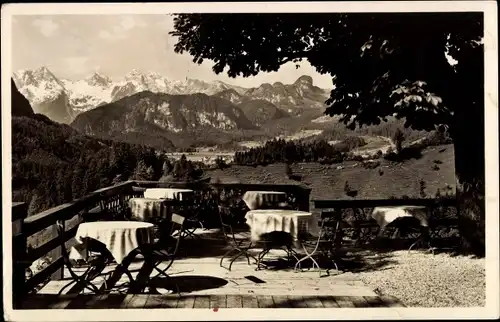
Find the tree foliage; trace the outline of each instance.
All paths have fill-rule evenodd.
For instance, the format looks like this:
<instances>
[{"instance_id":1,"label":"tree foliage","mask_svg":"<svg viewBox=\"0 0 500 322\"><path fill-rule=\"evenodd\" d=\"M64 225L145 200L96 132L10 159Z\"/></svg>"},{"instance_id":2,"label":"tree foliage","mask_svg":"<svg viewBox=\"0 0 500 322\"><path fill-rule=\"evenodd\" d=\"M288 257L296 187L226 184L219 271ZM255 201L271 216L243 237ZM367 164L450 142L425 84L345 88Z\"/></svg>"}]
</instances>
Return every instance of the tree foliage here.
<instances>
[{"instance_id":1,"label":"tree foliage","mask_svg":"<svg viewBox=\"0 0 500 322\"><path fill-rule=\"evenodd\" d=\"M467 227L484 227L484 75L483 14L479 12L444 13L325 13L291 14L284 13L244 14L177 14L174 19L174 31L170 34L179 37L174 49L178 53L187 52L193 57L193 61L200 64L205 60L213 61L213 71L218 74L226 71L229 76L254 76L261 72L277 71L285 63L307 60L319 73L332 75L332 89L327 104L326 115L341 115L341 119L349 128L380 123L392 116L405 120L405 126L418 130L433 130L437 128L446 128L455 146L455 165L459 186L462 191L462 201L469 198L478 205L471 222L464 225L464 235L472 236ZM467 238L471 242L479 242L484 250L484 230L480 239ZM454 59L451 64L448 56Z\"/></svg>"},{"instance_id":2,"label":"tree foliage","mask_svg":"<svg viewBox=\"0 0 500 322\"><path fill-rule=\"evenodd\" d=\"M153 149L147 147L111 141L100 140L82 135L67 126L50 121L43 116L38 114L33 117L12 117L12 181L13 201L28 202L30 215L67 202L104 187L134 178L144 180L158 180L162 172L162 167L165 157L157 154Z\"/></svg>"},{"instance_id":3,"label":"tree foliage","mask_svg":"<svg viewBox=\"0 0 500 322\"><path fill-rule=\"evenodd\" d=\"M261 72L277 71L284 63L306 60L321 74L330 74L335 87L331 92L326 113L330 115L342 115L342 120L351 127L358 125L378 124L393 115L406 120L405 125L418 130L433 130L439 125L446 125L455 141L463 139L459 133L464 115L473 115L474 120L469 120L478 132L477 124L482 123L484 87L482 62L483 58L483 21L481 13L382 13L375 14L353 13L284 14L253 14L177 14L174 19L174 31L170 33L179 38L174 50L179 53L188 52L198 64L208 59L214 62L213 71L219 73L226 71L229 76L254 76ZM465 181L480 177L482 163L468 159L480 168L475 174L461 171L465 167L457 167L458 173ZM457 61L455 65L448 63L447 54Z\"/></svg>"}]
</instances>

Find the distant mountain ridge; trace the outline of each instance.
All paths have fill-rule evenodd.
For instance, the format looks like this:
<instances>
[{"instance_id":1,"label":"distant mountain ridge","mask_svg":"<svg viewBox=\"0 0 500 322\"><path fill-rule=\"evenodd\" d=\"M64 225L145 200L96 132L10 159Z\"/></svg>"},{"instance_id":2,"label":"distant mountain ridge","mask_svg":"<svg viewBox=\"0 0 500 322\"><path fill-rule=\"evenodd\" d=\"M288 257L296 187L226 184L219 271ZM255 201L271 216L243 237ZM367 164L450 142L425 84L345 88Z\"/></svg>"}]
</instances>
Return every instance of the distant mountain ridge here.
<instances>
[{"instance_id":1,"label":"distant mountain ridge","mask_svg":"<svg viewBox=\"0 0 500 322\"><path fill-rule=\"evenodd\" d=\"M203 140L210 133L224 133L242 130L249 130L257 128L246 116L240 108L225 99L200 93L185 95L173 95L144 91L98 107L78 115L70 125L84 134L116 139L126 137L127 133L142 133L148 136L172 137L177 135L190 136Z\"/></svg>"},{"instance_id":2,"label":"distant mountain ridge","mask_svg":"<svg viewBox=\"0 0 500 322\"><path fill-rule=\"evenodd\" d=\"M19 90L29 101L37 113L41 113L58 122L69 123L74 120L77 115L105 104L117 101L125 97L144 91L176 95L183 95L201 93L208 95L214 95L228 100L237 105L249 100L265 100L288 112L297 108L324 107L324 102L327 98L327 91L314 86L310 76L303 76L296 80L293 84L285 85L281 83L269 84L263 84L258 87L249 89L225 83L220 81L208 82L187 78L181 81L171 80L155 72L144 73L138 70L134 69L119 81L113 81L108 77L96 72L86 78L79 80L58 79L47 67L42 67L32 70L21 70L14 73L13 78Z\"/></svg>"}]
</instances>

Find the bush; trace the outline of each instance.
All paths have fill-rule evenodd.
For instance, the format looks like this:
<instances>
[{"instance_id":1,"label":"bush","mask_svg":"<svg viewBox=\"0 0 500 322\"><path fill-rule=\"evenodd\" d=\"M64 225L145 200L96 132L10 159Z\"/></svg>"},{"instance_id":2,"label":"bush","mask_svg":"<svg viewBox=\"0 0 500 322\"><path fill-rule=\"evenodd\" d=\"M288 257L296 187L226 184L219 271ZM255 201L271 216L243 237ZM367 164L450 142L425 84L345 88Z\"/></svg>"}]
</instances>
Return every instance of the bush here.
<instances>
[{"instance_id":1,"label":"bush","mask_svg":"<svg viewBox=\"0 0 500 322\"><path fill-rule=\"evenodd\" d=\"M405 139L404 133L398 128L395 133L392 139L395 143L396 147L396 150L398 154L401 153L402 149L403 149L402 146Z\"/></svg>"},{"instance_id":2,"label":"bush","mask_svg":"<svg viewBox=\"0 0 500 322\"><path fill-rule=\"evenodd\" d=\"M378 161L368 161L366 162L362 162L362 164L363 168L368 169L375 169L380 166L381 163Z\"/></svg>"},{"instance_id":3,"label":"bush","mask_svg":"<svg viewBox=\"0 0 500 322\"><path fill-rule=\"evenodd\" d=\"M220 156L218 156L215 160L215 164L216 168L222 170L228 167L224 159Z\"/></svg>"}]
</instances>

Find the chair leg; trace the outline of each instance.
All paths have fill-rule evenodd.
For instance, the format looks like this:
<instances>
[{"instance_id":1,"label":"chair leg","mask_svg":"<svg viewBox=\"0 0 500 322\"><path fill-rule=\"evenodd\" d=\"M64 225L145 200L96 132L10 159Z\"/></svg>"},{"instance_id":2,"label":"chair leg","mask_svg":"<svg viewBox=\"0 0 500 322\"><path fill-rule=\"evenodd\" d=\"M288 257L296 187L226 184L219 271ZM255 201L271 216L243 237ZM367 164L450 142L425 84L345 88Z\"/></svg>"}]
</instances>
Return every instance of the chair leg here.
<instances>
[{"instance_id":1,"label":"chair leg","mask_svg":"<svg viewBox=\"0 0 500 322\"><path fill-rule=\"evenodd\" d=\"M60 296L63 292L65 289L74 284L78 282L75 280L74 280L70 282L66 285L58 292L58 296Z\"/></svg>"},{"instance_id":2,"label":"chair leg","mask_svg":"<svg viewBox=\"0 0 500 322\"><path fill-rule=\"evenodd\" d=\"M260 270L262 263L262 261L266 254L270 252L270 249L262 249L264 250L260 252L258 256L257 263L256 271Z\"/></svg>"},{"instance_id":3,"label":"chair leg","mask_svg":"<svg viewBox=\"0 0 500 322\"><path fill-rule=\"evenodd\" d=\"M237 254L235 254L237 255L233 257L230 263L229 267L229 271L231 271L232 264L233 264L235 260L243 255L243 252L241 251Z\"/></svg>"},{"instance_id":4,"label":"chair leg","mask_svg":"<svg viewBox=\"0 0 500 322\"><path fill-rule=\"evenodd\" d=\"M222 262L223 264L223 261L226 257L227 256L231 253L238 250L235 249L233 248L229 250L222 256L222 257L220 261L220 267L223 267Z\"/></svg>"}]
</instances>

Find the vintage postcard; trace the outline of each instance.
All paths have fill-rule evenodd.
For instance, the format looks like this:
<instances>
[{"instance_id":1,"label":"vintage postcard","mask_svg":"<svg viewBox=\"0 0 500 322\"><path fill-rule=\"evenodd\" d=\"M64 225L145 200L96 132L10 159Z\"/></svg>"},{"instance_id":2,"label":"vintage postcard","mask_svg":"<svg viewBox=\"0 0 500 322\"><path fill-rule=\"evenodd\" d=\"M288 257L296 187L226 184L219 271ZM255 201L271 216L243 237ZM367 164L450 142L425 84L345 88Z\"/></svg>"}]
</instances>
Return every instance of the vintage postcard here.
<instances>
[{"instance_id":1,"label":"vintage postcard","mask_svg":"<svg viewBox=\"0 0 500 322\"><path fill-rule=\"evenodd\" d=\"M498 107L498 72L497 5L492 1L378 1L333 2L42 4L7 4L2 6L2 178L4 317L6 321L76 321L332 319L499 318Z\"/></svg>"}]
</instances>

